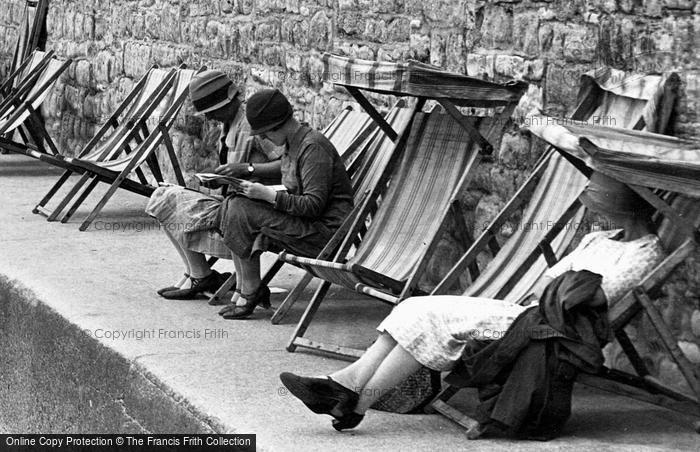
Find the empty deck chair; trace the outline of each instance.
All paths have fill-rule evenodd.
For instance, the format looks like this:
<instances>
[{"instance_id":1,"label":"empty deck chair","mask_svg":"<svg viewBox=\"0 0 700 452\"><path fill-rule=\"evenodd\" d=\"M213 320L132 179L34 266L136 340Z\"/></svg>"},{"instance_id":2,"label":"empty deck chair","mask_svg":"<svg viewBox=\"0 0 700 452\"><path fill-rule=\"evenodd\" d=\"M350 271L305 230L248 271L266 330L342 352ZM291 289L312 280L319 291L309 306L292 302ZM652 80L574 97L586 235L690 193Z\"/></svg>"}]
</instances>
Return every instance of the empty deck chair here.
<instances>
[{"instance_id":1,"label":"empty deck chair","mask_svg":"<svg viewBox=\"0 0 700 452\"><path fill-rule=\"evenodd\" d=\"M17 33L17 40L10 68L10 73L19 67L22 62L38 47L42 31L45 23L48 6L48 0L26 0L24 9Z\"/></svg>"},{"instance_id":2,"label":"empty deck chair","mask_svg":"<svg viewBox=\"0 0 700 452\"><path fill-rule=\"evenodd\" d=\"M9 90L7 96L0 103L0 148L9 151L28 155L38 153L57 155L58 149L46 130L38 110L45 100L58 79L71 63L70 59L63 61L54 58L52 52L47 53L39 51L35 51L23 66L15 87ZM21 137L21 141L15 141L15 131Z\"/></svg>"},{"instance_id":3,"label":"empty deck chair","mask_svg":"<svg viewBox=\"0 0 700 452\"><path fill-rule=\"evenodd\" d=\"M197 71L182 68L175 71L170 82L161 91L164 95L160 101L157 99L153 102L146 120L136 125L137 129L142 133L142 137L136 136L136 146L131 153L127 147L110 147L96 159L80 158L66 158L68 163L84 170L84 174L63 201L69 201L77 194L79 189L91 179L90 183L84 187L76 200L62 218L60 222L66 222L100 181L108 183L110 187L79 227L80 231L85 231L118 188L129 189L135 185L139 193L148 197L156 188L147 181L141 169L144 166L148 168L157 183L164 181L159 161L156 156L157 148L163 143L178 184L184 185L184 180L169 133L178 113L187 97L189 83ZM133 172L139 181L129 180L129 187L126 186L127 180ZM149 125L154 126L149 131Z\"/></svg>"},{"instance_id":4,"label":"empty deck chair","mask_svg":"<svg viewBox=\"0 0 700 452\"><path fill-rule=\"evenodd\" d=\"M293 352L298 346L344 356L358 356L361 351L311 341L302 337L332 282L384 300L383 296L399 295L400 300L415 292L422 271L437 244L457 195L469 181L483 153L490 153L527 85L522 83L497 84L447 72L434 67L414 62L404 64L372 62L325 55L326 77L347 89L375 119L372 107L359 90L417 97L411 122L397 133L384 121L377 119L379 127L396 142L380 178L332 239L325 251L339 249L324 259L312 259L281 253L280 259L303 268L324 281L315 294L299 322L287 349ZM488 108L495 116L463 116L455 106ZM422 108L428 98L436 99L447 112L423 113Z\"/></svg>"}]
</instances>

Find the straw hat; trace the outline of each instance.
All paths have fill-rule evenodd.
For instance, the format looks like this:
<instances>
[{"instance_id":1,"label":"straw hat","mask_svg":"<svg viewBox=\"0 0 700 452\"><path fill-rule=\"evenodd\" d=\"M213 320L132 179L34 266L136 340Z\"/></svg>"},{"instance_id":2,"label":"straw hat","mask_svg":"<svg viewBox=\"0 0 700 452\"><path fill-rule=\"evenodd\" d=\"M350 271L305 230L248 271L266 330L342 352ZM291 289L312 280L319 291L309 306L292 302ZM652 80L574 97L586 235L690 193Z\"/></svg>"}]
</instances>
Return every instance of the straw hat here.
<instances>
[{"instance_id":1,"label":"straw hat","mask_svg":"<svg viewBox=\"0 0 700 452\"><path fill-rule=\"evenodd\" d=\"M215 70L208 70L195 75L189 85L189 91L192 102L197 114L200 115L216 110L225 106L238 94L239 90L227 76L223 72Z\"/></svg>"}]
</instances>

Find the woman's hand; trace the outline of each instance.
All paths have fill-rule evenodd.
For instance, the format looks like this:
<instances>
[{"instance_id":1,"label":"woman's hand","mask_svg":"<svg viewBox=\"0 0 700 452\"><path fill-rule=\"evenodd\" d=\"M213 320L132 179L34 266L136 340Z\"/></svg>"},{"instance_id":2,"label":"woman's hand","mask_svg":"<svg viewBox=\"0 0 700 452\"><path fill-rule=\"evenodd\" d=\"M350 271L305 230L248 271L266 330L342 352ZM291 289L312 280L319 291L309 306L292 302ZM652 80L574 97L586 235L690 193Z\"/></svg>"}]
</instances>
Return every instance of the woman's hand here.
<instances>
[{"instance_id":1,"label":"woman's hand","mask_svg":"<svg viewBox=\"0 0 700 452\"><path fill-rule=\"evenodd\" d=\"M249 176L248 163L228 163L230 164L221 165L214 169L214 173L226 176L234 177L239 178L245 178Z\"/></svg>"},{"instance_id":2,"label":"woman's hand","mask_svg":"<svg viewBox=\"0 0 700 452\"><path fill-rule=\"evenodd\" d=\"M240 193L247 197L251 199L257 199L266 201L272 204L276 203L275 202L276 196L276 191L272 188L256 182L242 181L240 187Z\"/></svg>"}]
</instances>

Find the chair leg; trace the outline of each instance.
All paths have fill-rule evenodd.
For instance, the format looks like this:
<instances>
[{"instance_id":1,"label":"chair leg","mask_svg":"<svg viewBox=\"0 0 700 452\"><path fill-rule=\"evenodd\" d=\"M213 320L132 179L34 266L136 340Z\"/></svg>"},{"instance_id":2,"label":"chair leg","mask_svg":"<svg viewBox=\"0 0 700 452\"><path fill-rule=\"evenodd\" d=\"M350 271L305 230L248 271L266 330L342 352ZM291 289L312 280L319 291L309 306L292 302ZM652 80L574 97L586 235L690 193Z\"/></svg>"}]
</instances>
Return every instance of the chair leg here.
<instances>
[{"instance_id":1,"label":"chair leg","mask_svg":"<svg viewBox=\"0 0 700 452\"><path fill-rule=\"evenodd\" d=\"M236 275L234 272L217 290L209 299L208 302L209 305L216 305L221 298L235 285L236 281Z\"/></svg>"},{"instance_id":2,"label":"chair leg","mask_svg":"<svg viewBox=\"0 0 700 452\"><path fill-rule=\"evenodd\" d=\"M294 288L276 310L271 319L271 324L279 324L281 320L283 320L292 306L299 298L305 289L312 280L313 276L307 272Z\"/></svg>"},{"instance_id":3,"label":"chair leg","mask_svg":"<svg viewBox=\"0 0 700 452\"><path fill-rule=\"evenodd\" d=\"M65 214L61 220L61 223L66 223L70 219L80 206L94 189L100 181L95 177L83 191L78 198Z\"/></svg>"},{"instance_id":4,"label":"chair leg","mask_svg":"<svg viewBox=\"0 0 700 452\"><path fill-rule=\"evenodd\" d=\"M46 205L68 179L73 172L69 170L66 170L56 183L55 183L47 193L35 207L32 211L33 213L38 214L45 210L44 208Z\"/></svg>"},{"instance_id":5,"label":"chair leg","mask_svg":"<svg viewBox=\"0 0 700 452\"><path fill-rule=\"evenodd\" d=\"M47 221L55 221L60 214L61 214L63 210L73 198L80 190L83 186L90 178L90 174L83 174L79 180L68 193L54 209L47 219Z\"/></svg>"},{"instance_id":6,"label":"chair leg","mask_svg":"<svg viewBox=\"0 0 700 452\"><path fill-rule=\"evenodd\" d=\"M92 211L88 216L83 222L79 228L80 231L85 231L90 225L101 211L102 209L113 195L115 194L121 183L126 177L126 175L121 175L110 185L110 187Z\"/></svg>"},{"instance_id":7,"label":"chair leg","mask_svg":"<svg viewBox=\"0 0 700 452\"><path fill-rule=\"evenodd\" d=\"M329 289L331 285L331 282L324 281L314 294L294 331L292 336L286 348L287 351L292 352L296 351L296 340L304 335L315 314Z\"/></svg>"}]
</instances>

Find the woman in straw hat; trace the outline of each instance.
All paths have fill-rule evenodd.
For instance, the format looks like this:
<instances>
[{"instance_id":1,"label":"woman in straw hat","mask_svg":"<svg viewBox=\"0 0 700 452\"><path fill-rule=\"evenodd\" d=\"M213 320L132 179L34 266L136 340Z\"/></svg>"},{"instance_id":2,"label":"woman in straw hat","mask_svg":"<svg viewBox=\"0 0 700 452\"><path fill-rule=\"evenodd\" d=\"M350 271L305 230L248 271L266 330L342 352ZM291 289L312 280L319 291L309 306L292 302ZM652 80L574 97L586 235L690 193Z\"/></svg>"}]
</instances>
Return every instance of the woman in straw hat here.
<instances>
[{"instance_id":1,"label":"woman in straw hat","mask_svg":"<svg viewBox=\"0 0 700 452\"><path fill-rule=\"evenodd\" d=\"M193 299L203 292L216 290L230 274L221 274L211 269L204 254L220 258L231 259L231 252L224 244L214 225L222 198L175 186L159 187L152 195L145 211L159 220L163 230L176 248L186 267L183 284L170 286L157 290L160 295L169 299ZM224 175L254 180L279 179L280 159L283 149L251 135L245 112L246 104L239 90L225 74L216 70L208 70L196 75L189 86L190 95L196 114L221 123L219 158L220 164L213 172ZM209 188L217 188L212 183Z\"/></svg>"},{"instance_id":2,"label":"woman in straw hat","mask_svg":"<svg viewBox=\"0 0 700 452\"><path fill-rule=\"evenodd\" d=\"M360 359L349 366L325 377L303 377L284 372L280 377L284 385L309 408L317 414L329 414L334 417L333 426L338 430L353 428L359 424L368 408L383 394L395 387L423 366L438 371L450 370L461 357L466 347L476 340L492 340L497 338L487 332L505 332L514 320L528 307L494 299L459 296L428 296L409 298L397 306L378 327L379 337ZM587 188L580 198L587 207L602 214L621 229L593 232L584 236L578 247L546 272L529 296L536 304L549 282L568 271L588 271L601 275L600 289L589 303L593 306L613 304L641 281L644 276L663 259L665 253L656 235L650 220L653 209L641 198L624 184L599 173L594 173Z\"/></svg>"}]
</instances>

